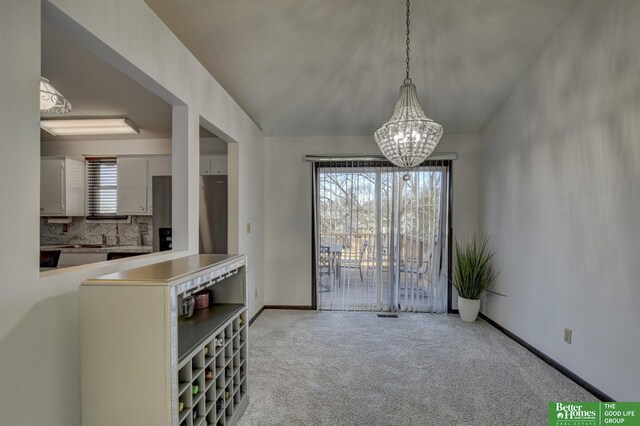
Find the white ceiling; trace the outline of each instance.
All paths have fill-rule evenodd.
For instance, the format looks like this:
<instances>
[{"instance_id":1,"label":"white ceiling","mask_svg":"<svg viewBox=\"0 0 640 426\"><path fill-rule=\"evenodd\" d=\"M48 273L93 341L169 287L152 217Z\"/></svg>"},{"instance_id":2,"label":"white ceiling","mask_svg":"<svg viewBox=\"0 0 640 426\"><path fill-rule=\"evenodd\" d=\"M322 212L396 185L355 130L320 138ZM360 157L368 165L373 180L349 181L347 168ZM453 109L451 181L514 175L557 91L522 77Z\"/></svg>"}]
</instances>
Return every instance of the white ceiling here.
<instances>
[{"instance_id":1,"label":"white ceiling","mask_svg":"<svg viewBox=\"0 0 640 426\"><path fill-rule=\"evenodd\" d=\"M149 5L268 135L369 135L390 117L404 74L405 2L383 0L191 0L144 0ZM418 89L419 98L428 116L444 125L446 132L479 132L513 87L519 77L533 62L555 29L576 4L576 0L415 0L412 4L411 49L412 78Z\"/></svg>"},{"instance_id":2,"label":"white ceiling","mask_svg":"<svg viewBox=\"0 0 640 426\"><path fill-rule=\"evenodd\" d=\"M72 104L72 111L67 114L45 114L41 117L54 118L127 117L140 128L140 135L106 136L91 136L90 139L97 140L171 138L171 106L115 68L96 56L58 27L46 20L42 20L42 53L41 74L51 82ZM45 141L54 140L86 140L88 136L54 137L41 130L41 139Z\"/></svg>"}]
</instances>

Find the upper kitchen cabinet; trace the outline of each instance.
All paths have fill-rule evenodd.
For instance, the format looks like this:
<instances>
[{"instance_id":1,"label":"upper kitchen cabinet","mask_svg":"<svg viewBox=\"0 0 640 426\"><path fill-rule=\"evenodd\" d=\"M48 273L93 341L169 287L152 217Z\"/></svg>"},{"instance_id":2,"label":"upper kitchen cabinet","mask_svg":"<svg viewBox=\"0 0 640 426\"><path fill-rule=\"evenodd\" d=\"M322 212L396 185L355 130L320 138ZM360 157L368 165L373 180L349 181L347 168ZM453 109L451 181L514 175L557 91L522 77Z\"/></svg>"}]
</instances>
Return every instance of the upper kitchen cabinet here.
<instances>
[{"instance_id":1,"label":"upper kitchen cabinet","mask_svg":"<svg viewBox=\"0 0 640 426\"><path fill-rule=\"evenodd\" d=\"M62 156L59 157L43 157L41 160L41 178L40 212L41 216L85 216L85 163L83 160Z\"/></svg>"},{"instance_id":2,"label":"upper kitchen cabinet","mask_svg":"<svg viewBox=\"0 0 640 426\"><path fill-rule=\"evenodd\" d=\"M120 156L117 160L118 165L117 214L122 215L153 215L152 184L152 180L153 176L171 176L171 156L137 157L126 157Z\"/></svg>"},{"instance_id":3,"label":"upper kitchen cabinet","mask_svg":"<svg viewBox=\"0 0 640 426\"><path fill-rule=\"evenodd\" d=\"M227 155L202 155L200 158L200 175L228 175L227 160Z\"/></svg>"},{"instance_id":4,"label":"upper kitchen cabinet","mask_svg":"<svg viewBox=\"0 0 640 426\"><path fill-rule=\"evenodd\" d=\"M148 160L144 157L117 157L117 214L122 215L144 215L149 214L148 209L147 189L148 181Z\"/></svg>"}]
</instances>

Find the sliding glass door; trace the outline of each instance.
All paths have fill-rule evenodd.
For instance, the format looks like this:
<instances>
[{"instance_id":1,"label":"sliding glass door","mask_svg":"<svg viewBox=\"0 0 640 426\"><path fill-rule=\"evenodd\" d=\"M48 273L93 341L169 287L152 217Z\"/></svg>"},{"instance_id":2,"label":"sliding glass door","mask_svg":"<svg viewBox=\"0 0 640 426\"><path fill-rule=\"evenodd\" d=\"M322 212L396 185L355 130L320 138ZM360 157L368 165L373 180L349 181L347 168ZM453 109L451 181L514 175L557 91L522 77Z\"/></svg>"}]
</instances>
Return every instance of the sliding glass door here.
<instances>
[{"instance_id":1,"label":"sliding glass door","mask_svg":"<svg viewBox=\"0 0 640 426\"><path fill-rule=\"evenodd\" d=\"M431 162L407 172L381 161L337 161L315 163L315 226L316 298L318 309L331 310L445 312L447 308L448 234L448 167L446 162Z\"/></svg>"}]
</instances>

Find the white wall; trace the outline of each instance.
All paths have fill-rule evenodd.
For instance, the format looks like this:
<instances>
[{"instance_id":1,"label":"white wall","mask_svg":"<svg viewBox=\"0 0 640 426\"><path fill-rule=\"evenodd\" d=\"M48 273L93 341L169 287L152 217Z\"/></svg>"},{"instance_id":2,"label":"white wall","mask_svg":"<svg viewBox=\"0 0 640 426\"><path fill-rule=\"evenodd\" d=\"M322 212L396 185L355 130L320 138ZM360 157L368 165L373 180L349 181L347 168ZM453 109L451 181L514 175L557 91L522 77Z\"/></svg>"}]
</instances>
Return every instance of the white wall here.
<instances>
[{"instance_id":1,"label":"white wall","mask_svg":"<svg viewBox=\"0 0 640 426\"><path fill-rule=\"evenodd\" d=\"M201 116L212 124L227 141L234 141L237 148L231 178L236 184L235 204L241 219L236 225L235 247L249 257L249 287L262 293L263 243L263 137L258 128L188 51L141 0L55 0L43 3L49 21L70 26L76 37L98 54L174 105L173 141L172 148L174 176L183 190L179 211L174 216L185 231L182 243L183 253L156 254L75 268L70 272L40 275L38 265L39 237L39 162L40 156L38 94L40 70L40 0L10 0L3 2L0 19L0 100L0 132L0 245L0 424L15 426L40 424L66 426L81 424L80 404L78 286L85 278L154 262L198 251L197 228L198 214L197 193L199 122ZM261 307L262 299L251 299L250 309L253 314ZM252 222L252 234L245 234L243 222Z\"/></svg>"},{"instance_id":2,"label":"white wall","mask_svg":"<svg viewBox=\"0 0 640 426\"><path fill-rule=\"evenodd\" d=\"M210 154L219 155L228 153L228 144L224 141L218 138L200 138L200 155Z\"/></svg>"},{"instance_id":3,"label":"white wall","mask_svg":"<svg viewBox=\"0 0 640 426\"><path fill-rule=\"evenodd\" d=\"M640 1L583 1L563 24L541 56L523 78L482 134L484 158L482 172L483 227L493 238L499 275L495 288L509 297L492 297L487 301L486 312L490 317L616 400L640 401L640 371L638 367L640 310L640 221ZM573 328L573 344L563 343L563 327Z\"/></svg>"},{"instance_id":4,"label":"white wall","mask_svg":"<svg viewBox=\"0 0 640 426\"><path fill-rule=\"evenodd\" d=\"M41 156L52 156L63 155L75 157L81 157L84 155L171 155L172 151L171 143L171 139L135 139L130 140L101 140L47 141L41 142Z\"/></svg>"},{"instance_id":5,"label":"white wall","mask_svg":"<svg viewBox=\"0 0 640 426\"><path fill-rule=\"evenodd\" d=\"M311 305L312 254L312 164L304 160L305 155L319 155L380 154L372 135L359 137L265 137L265 190L267 194L265 214L265 282L266 292L265 305L302 305L307 306ZM445 134L437 148L437 152L456 152L459 158L454 161L453 170L454 205L453 216L454 237L477 230L479 226L479 204L478 191L480 139L475 135L451 135Z\"/></svg>"},{"instance_id":6,"label":"white wall","mask_svg":"<svg viewBox=\"0 0 640 426\"><path fill-rule=\"evenodd\" d=\"M228 162L229 168L229 203L232 209L235 202L238 204L239 215L229 215L229 228L238 229L237 238L238 251L246 254L248 259L249 301L249 314L251 318L263 307L265 290L264 284L265 264L265 185L264 181L265 171L265 147L261 140L261 143L251 144L229 144ZM234 163L238 164L241 173L232 173ZM229 240L229 249L230 253L236 243L233 238ZM232 194L239 194L240 198L236 200L232 198ZM235 186L239 187L239 191L232 191ZM251 225L248 233L247 224Z\"/></svg>"}]
</instances>

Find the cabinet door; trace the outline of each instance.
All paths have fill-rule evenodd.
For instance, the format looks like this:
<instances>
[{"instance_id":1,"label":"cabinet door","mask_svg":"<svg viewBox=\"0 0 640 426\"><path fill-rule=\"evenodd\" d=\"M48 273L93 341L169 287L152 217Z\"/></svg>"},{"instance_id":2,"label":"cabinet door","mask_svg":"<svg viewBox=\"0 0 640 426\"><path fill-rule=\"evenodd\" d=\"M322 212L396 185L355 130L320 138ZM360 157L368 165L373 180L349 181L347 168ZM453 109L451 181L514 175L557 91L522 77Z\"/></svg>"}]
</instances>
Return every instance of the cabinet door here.
<instances>
[{"instance_id":1,"label":"cabinet door","mask_svg":"<svg viewBox=\"0 0 640 426\"><path fill-rule=\"evenodd\" d=\"M147 158L136 158L120 157L117 161L117 213L123 215L136 215L147 214L147 193L148 165Z\"/></svg>"},{"instance_id":2,"label":"cabinet door","mask_svg":"<svg viewBox=\"0 0 640 426\"><path fill-rule=\"evenodd\" d=\"M153 176L171 176L172 165L170 156L164 156L160 157L148 157L148 163L147 200L148 214L153 214Z\"/></svg>"},{"instance_id":3,"label":"cabinet door","mask_svg":"<svg viewBox=\"0 0 640 426\"><path fill-rule=\"evenodd\" d=\"M46 159L41 160L40 193L40 212L42 216L61 215L65 215L65 166L64 159Z\"/></svg>"},{"instance_id":4,"label":"cabinet door","mask_svg":"<svg viewBox=\"0 0 640 426\"><path fill-rule=\"evenodd\" d=\"M210 157L211 159L211 175L228 175L227 166L227 155L215 155Z\"/></svg>"},{"instance_id":5,"label":"cabinet door","mask_svg":"<svg viewBox=\"0 0 640 426\"><path fill-rule=\"evenodd\" d=\"M84 160L68 158L65 161L65 201L65 216L85 216L86 192L86 165Z\"/></svg>"},{"instance_id":6,"label":"cabinet door","mask_svg":"<svg viewBox=\"0 0 640 426\"><path fill-rule=\"evenodd\" d=\"M200 175L210 175L211 173L211 156L205 155L201 155L200 158Z\"/></svg>"}]
</instances>

